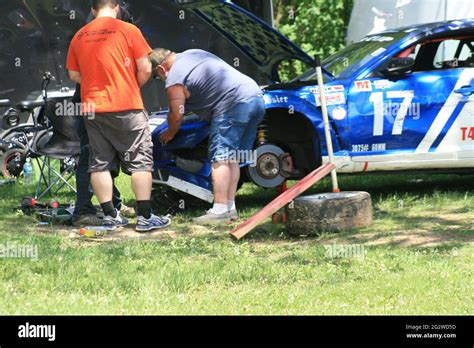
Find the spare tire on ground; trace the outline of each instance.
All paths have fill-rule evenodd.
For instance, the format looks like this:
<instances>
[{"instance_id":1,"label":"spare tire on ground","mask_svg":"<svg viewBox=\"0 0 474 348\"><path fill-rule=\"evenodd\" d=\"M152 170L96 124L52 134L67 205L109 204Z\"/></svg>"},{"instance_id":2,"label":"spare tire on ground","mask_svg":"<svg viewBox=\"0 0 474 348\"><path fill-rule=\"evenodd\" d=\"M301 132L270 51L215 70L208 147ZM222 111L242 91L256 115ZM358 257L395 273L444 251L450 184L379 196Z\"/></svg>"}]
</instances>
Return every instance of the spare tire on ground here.
<instances>
[{"instance_id":1,"label":"spare tire on ground","mask_svg":"<svg viewBox=\"0 0 474 348\"><path fill-rule=\"evenodd\" d=\"M371 226L373 219L373 212L371 198L370 194L366 192L348 191L348 192L316 194L297 198L286 207L287 223L287 232L293 235L316 235L322 232L337 232Z\"/></svg>"}]
</instances>

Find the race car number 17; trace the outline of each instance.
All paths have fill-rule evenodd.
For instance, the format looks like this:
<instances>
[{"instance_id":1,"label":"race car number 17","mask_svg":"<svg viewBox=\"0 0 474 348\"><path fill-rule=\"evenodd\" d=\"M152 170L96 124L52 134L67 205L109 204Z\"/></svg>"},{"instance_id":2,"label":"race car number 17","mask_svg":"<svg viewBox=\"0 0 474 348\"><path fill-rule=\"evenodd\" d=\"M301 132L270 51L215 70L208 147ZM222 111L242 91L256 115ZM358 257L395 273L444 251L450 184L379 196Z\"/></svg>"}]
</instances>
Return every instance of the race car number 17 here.
<instances>
[{"instance_id":1,"label":"race car number 17","mask_svg":"<svg viewBox=\"0 0 474 348\"><path fill-rule=\"evenodd\" d=\"M372 93L369 99L370 102L374 104L374 123L373 136L382 136L384 129L384 119L386 118L393 123L392 135L401 135L403 130L403 125L414 96L414 91L410 90L406 91L398 91L376 92ZM394 120L392 115L393 109L391 99L396 99L398 98L403 98L402 102L399 106ZM390 100L387 104L383 98L386 92L386 98Z\"/></svg>"}]
</instances>

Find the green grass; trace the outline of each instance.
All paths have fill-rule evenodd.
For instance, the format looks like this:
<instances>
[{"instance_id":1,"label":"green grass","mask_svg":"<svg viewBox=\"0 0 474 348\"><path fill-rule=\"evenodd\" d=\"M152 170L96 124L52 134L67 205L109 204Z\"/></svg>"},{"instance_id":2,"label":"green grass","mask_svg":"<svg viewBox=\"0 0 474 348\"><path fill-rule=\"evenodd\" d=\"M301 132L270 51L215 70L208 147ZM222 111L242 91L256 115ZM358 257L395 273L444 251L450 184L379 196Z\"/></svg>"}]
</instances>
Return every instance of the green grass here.
<instances>
[{"instance_id":1,"label":"green grass","mask_svg":"<svg viewBox=\"0 0 474 348\"><path fill-rule=\"evenodd\" d=\"M375 221L372 227L336 234L325 234L310 238L295 238L286 234L283 226L266 222L241 242L234 242L226 233L230 228L198 229L189 223L189 217L201 213L196 212L176 217L174 225L175 236L150 241L138 240L104 243L88 242L63 236L52 226L48 232L39 232L33 219L14 212L12 208L31 189L20 186L0 187L0 245L10 243L37 245L39 252L39 261L24 259L0 259L0 314L405 314L474 314L474 260L474 176L392 174L367 176L347 176L339 178L343 190L363 190L371 193L375 210ZM239 194L238 202L245 218L254 213L274 197L275 191L258 189L251 185L245 185ZM365 254L361 257L331 259L325 256L325 245L355 244L363 246ZM119 183L127 202L133 201L127 178L121 176ZM330 180L324 179L311 192L326 192L330 190ZM61 200L74 198L65 194Z\"/></svg>"}]
</instances>

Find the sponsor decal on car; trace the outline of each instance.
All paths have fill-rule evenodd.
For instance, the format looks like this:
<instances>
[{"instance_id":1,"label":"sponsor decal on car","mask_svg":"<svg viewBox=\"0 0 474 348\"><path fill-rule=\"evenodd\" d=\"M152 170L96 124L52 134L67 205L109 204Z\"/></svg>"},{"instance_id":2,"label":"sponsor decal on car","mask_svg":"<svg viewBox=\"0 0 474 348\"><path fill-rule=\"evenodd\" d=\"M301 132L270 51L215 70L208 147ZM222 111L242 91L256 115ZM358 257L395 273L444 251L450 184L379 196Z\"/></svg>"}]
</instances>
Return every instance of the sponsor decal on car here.
<instances>
[{"instance_id":1,"label":"sponsor decal on car","mask_svg":"<svg viewBox=\"0 0 474 348\"><path fill-rule=\"evenodd\" d=\"M328 106L345 104L346 102L345 94L341 92L336 92L338 93L331 93L325 94L326 100L326 102ZM321 97L319 93L315 93L314 95L317 107L321 106Z\"/></svg>"},{"instance_id":2,"label":"sponsor decal on car","mask_svg":"<svg viewBox=\"0 0 474 348\"><path fill-rule=\"evenodd\" d=\"M359 42L386 42L393 41L394 39L393 37L377 35L373 36L369 36L364 38Z\"/></svg>"},{"instance_id":3,"label":"sponsor decal on car","mask_svg":"<svg viewBox=\"0 0 474 348\"><path fill-rule=\"evenodd\" d=\"M347 112L345 108L341 106L337 106L332 112L332 115L333 119L338 120L343 120L346 118L347 114Z\"/></svg>"},{"instance_id":4,"label":"sponsor decal on car","mask_svg":"<svg viewBox=\"0 0 474 348\"><path fill-rule=\"evenodd\" d=\"M392 87L393 83L389 80L383 79L385 80L377 80L373 81L374 88L377 89L387 89Z\"/></svg>"},{"instance_id":5,"label":"sponsor decal on car","mask_svg":"<svg viewBox=\"0 0 474 348\"><path fill-rule=\"evenodd\" d=\"M386 151L386 143L375 143L371 145L367 144L356 144L352 145L352 152L358 153L363 152L369 152L369 151L373 152Z\"/></svg>"},{"instance_id":6,"label":"sponsor decal on car","mask_svg":"<svg viewBox=\"0 0 474 348\"><path fill-rule=\"evenodd\" d=\"M462 137L462 141L466 141L470 139L470 140L474 140L474 127L462 127L461 129Z\"/></svg>"},{"instance_id":7,"label":"sponsor decal on car","mask_svg":"<svg viewBox=\"0 0 474 348\"><path fill-rule=\"evenodd\" d=\"M380 55L381 54L386 51L386 49L382 47L378 49L371 54L371 56L375 57Z\"/></svg>"},{"instance_id":8,"label":"sponsor decal on car","mask_svg":"<svg viewBox=\"0 0 474 348\"><path fill-rule=\"evenodd\" d=\"M284 104L288 103L289 99L289 97L287 96L274 95L270 96L265 94L264 99L265 104Z\"/></svg>"},{"instance_id":9,"label":"sponsor decal on car","mask_svg":"<svg viewBox=\"0 0 474 348\"><path fill-rule=\"evenodd\" d=\"M345 89L343 85L336 85L332 86L324 86L324 89L325 93L340 92L344 92ZM310 88L310 92L314 94L319 93L319 86L315 86L315 87Z\"/></svg>"},{"instance_id":10,"label":"sponsor decal on car","mask_svg":"<svg viewBox=\"0 0 474 348\"><path fill-rule=\"evenodd\" d=\"M360 81L355 81L355 87L357 91L362 92L370 92L373 90L372 85L370 80L362 80Z\"/></svg>"},{"instance_id":11,"label":"sponsor decal on car","mask_svg":"<svg viewBox=\"0 0 474 348\"><path fill-rule=\"evenodd\" d=\"M343 85L335 85L333 86L324 86L326 101L328 106L345 104L346 100L344 91L345 89ZM314 95L317 106L321 106L320 87L316 86L309 89L310 93Z\"/></svg>"}]
</instances>

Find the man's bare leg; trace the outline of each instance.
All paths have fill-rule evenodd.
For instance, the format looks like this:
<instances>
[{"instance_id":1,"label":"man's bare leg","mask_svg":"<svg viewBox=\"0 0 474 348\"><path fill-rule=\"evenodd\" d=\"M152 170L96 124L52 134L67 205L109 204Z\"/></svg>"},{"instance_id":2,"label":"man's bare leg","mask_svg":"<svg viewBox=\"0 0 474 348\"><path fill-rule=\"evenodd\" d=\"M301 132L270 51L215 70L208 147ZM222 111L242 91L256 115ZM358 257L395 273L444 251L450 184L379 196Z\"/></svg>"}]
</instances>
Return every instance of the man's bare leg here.
<instances>
[{"instance_id":1,"label":"man's bare leg","mask_svg":"<svg viewBox=\"0 0 474 348\"><path fill-rule=\"evenodd\" d=\"M239 163L232 163L230 164L231 174L231 182L229 187L228 194L227 208L231 215L231 219L234 220L238 220L239 217L237 212L237 208L235 203L235 199L238 185L240 178L240 167Z\"/></svg>"},{"instance_id":2,"label":"man's bare leg","mask_svg":"<svg viewBox=\"0 0 474 348\"><path fill-rule=\"evenodd\" d=\"M235 198L239 181L240 179L240 165L237 163L230 163L229 166L230 166L231 176L230 184L228 188L227 198L229 202L230 201L235 202Z\"/></svg>"},{"instance_id":3,"label":"man's bare leg","mask_svg":"<svg viewBox=\"0 0 474 348\"><path fill-rule=\"evenodd\" d=\"M214 202L218 204L223 204L227 205L229 188L231 184L232 175L231 170L230 164L228 163L217 162L212 164L212 174L214 194Z\"/></svg>"},{"instance_id":4,"label":"man's bare leg","mask_svg":"<svg viewBox=\"0 0 474 348\"><path fill-rule=\"evenodd\" d=\"M112 201L113 195L113 182L111 174L107 171L108 172L95 172L91 173L91 184L94 190L94 192L98 200L101 204Z\"/></svg>"},{"instance_id":5,"label":"man's bare leg","mask_svg":"<svg viewBox=\"0 0 474 348\"><path fill-rule=\"evenodd\" d=\"M212 163L212 174L214 194L214 204L212 209L206 214L193 220L196 223L200 223L204 224L211 223L227 223L230 221L230 217L228 209L228 194L231 183L232 177L231 164L222 162Z\"/></svg>"},{"instance_id":6,"label":"man's bare leg","mask_svg":"<svg viewBox=\"0 0 474 348\"><path fill-rule=\"evenodd\" d=\"M143 201L150 200L151 196L152 184L152 172L136 172L132 174L132 189L137 201Z\"/></svg>"}]
</instances>

